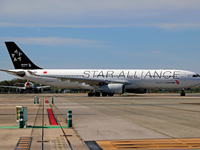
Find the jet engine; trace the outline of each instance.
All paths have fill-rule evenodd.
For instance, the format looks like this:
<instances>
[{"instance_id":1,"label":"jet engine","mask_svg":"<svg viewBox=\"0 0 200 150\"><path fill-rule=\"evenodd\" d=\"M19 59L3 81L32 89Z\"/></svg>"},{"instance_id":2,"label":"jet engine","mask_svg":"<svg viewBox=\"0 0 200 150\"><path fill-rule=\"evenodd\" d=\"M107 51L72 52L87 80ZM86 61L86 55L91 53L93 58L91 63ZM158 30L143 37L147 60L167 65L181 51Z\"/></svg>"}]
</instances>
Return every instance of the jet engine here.
<instances>
[{"instance_id":1,"label":"jet engine","mask_svg":"<svg viewBox=\"0 0 200 150\"><path fill-rule=\"evenodd\" d=\"M125 85L123 84L106 84L108 85L104 85L100 87L100 89L102 92L116 94L120 94L124 93L125 89Z\"/></svg>"}]
</instances>

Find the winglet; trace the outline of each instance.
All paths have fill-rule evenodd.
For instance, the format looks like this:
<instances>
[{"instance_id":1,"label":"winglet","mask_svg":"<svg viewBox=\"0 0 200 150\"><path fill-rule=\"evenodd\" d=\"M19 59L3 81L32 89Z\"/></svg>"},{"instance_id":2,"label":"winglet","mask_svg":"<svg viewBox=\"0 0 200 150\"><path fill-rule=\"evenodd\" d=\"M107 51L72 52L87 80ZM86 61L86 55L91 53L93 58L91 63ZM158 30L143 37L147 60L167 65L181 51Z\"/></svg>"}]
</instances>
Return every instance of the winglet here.
<instances>
[{"instance_id":1,"label":"winglet","mask_svg":"<svg viewBox=\"0 0 200 150\"><path fill-rule=\"evenodd\" d=\"M15 68L16 69L43 69L39 67L34 64L22 51L14 42L5 42L7 48L10 55L12 61Z\"/></svg>"}]
</instances>

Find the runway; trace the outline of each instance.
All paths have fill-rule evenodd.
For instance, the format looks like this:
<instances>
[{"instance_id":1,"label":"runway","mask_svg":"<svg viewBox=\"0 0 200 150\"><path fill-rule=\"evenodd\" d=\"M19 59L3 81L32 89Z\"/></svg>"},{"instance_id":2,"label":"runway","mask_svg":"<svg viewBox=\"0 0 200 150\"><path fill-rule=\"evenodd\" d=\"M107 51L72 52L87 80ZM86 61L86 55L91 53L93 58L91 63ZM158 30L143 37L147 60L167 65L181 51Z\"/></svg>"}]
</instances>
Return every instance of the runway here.
<instances>
[{"instance_id":1,"label":"runway","mask_svg":"<svg viewBox=\"0 0 200 150\"><path fill-rule=\"evenodd\" d=\"M141 95L126 96L110 97L95 97L89 98L85 96L70 96L58 98L56 102L56 105L63 114L67 112L63 109L63 105L72 110L75 129L83 140L98 140L131 139L135 139L168 138L184 138L199 137L200 133L200 119L199 115L200 111L200 94L189 94L185 97L181 97L177 94L145 94Z\"/></svg>"},{"instance_id":2,"label":"runway","mask_svg":"<svg viewBox=\"0 0 200 150\"><path fill-rule=\"evenodd\" d=\"M92 97L88 98L83 93L83 96L77 96L73 95L63 98L57 100L56 105L63 114L65 113L63 106L68 105L67 107L73 111L73 117L75 130L83 141L89 142L92 141L106 141L111 140L112 143L114 139L115 140L152 139L159 139L190 138L198 138L200 134L200 119L199 115L200 109L200 94L188 94L184 97L182 97L177 94L147 94L126 96L108 97ZM190 147L178 147L184 149ZM178 148L176 144L174 147ZM200 140L196 144L197 147L197 144Z\"/></svg>"},{"instance_id":3,"label":"runway","mask_svg":"<svg viewBox=\"0 0 200 150\"><path fill-rule=\"evenodd\" d=\"M97 143L96 148L93 144L93 148L88 145L91 150L104 149L110 149L106 146L112 145L116 146L114 149L163 149L168 149L162 145L168 142L163 143L158 147L160 143L159 140L169 139L168 143L171 142L172 146L170 149L199 149L200 143L200 94L188 94L184 97L182 97L177 94L152 94L120 95L112 97L89 97L85 94L37 94L41 99L45 98L49 99L53 96L54 100L54 104L53 109L64 127L66 124L67 111L72 109L73 129L66 129L66 134L73 135L72 137L68 137L69 140L76 149L88 149L84 143ZM1 94L0 103L0 127L1 132L0 137L0 147L4 149L14 149L20 137L23 136L33 137L33 141L30 149L38 148L38 141L40 137L40 130L30 131L33 129L19 129L15 128L3 129L4 126L15 127L19 124L16 123L15 108L18 105L22 105L28 107L28 124L31 125L37 124L39 126L39 122L35 122L39 105L34 105L33 100L34 94L29 94L7 95ZM67 141L61 137L62 134L59 129L52 129L45 129L45 134L44 138L50 142L46 143L46 148L56 149L55 143L56 139L61 141L67 145ZM146 144L152 142L154 146L150 145L149 148L145 148L141 145L137 147L134 140L137 142L142 142L140 140L146 140ZM50 126L46 114L45 125ZM178 146L173 143L177 139L179 139ZM185 147L181 146L181 138L183 142ZM155 143L159 143L157 147L155 148ZM129 147L127 147L127 140L129 143ZM45 104L45 108L47 108L48 104ZM132 141L132 146L130 145ZM170 140L176 139L173 141Z\"/></svg>"}]
</instances>

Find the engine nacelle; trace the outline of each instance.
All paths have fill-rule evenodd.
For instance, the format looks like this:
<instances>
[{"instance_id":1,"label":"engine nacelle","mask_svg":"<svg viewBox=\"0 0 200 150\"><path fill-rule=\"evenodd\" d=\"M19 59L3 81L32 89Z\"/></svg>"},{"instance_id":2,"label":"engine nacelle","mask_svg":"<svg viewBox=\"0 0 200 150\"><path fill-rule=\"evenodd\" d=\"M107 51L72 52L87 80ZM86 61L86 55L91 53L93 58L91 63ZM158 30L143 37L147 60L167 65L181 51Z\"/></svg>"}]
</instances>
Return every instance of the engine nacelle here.
<instances>
[{"instance_id":1,"label":"engine nacelle","mask_svg":"<svg viewBox=\"0 0 200 150\"><path fill-rule=\"evenodd\" d=\"M146 89L126 89L125 91L129 93L137 93L142 94L143 93L147 93L149 91Z\"/></svg>"},{"instance_id":2,"label":"engine nacelle","mask_svg":"<svg viewBox=\"0 0 200 150\"><path fill-rule=\"evenodd\" d=\"M125 89L125 85L123 84L106 84L108 85L104 85L100 87L100 89L102 92L116 94L120 94L124 93Z\"/></svg>"}]
</instances>

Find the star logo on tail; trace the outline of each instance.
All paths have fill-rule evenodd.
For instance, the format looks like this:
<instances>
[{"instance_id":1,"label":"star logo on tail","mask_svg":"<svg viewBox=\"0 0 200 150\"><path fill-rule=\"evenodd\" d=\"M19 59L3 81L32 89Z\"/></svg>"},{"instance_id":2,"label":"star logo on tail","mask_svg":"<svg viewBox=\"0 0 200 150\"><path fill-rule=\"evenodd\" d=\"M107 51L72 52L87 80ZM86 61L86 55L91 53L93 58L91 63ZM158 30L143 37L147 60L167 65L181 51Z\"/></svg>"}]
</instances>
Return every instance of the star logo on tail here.
<instances>
[{"instance_id":1,"label":"star logo on tail","mask_svg":"<svg viewBox=\"0 0 200 150\"><path fill-rule=\"evenodd\" d=\"M13 57L14 62L20 61L21 63L21 56L24 55L20 52L17 51L19 50L15 50L13 54L11 54L12 59Z\"/></svg>"}]
</instances>

